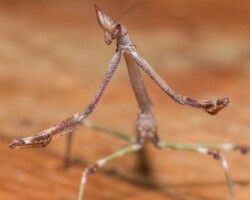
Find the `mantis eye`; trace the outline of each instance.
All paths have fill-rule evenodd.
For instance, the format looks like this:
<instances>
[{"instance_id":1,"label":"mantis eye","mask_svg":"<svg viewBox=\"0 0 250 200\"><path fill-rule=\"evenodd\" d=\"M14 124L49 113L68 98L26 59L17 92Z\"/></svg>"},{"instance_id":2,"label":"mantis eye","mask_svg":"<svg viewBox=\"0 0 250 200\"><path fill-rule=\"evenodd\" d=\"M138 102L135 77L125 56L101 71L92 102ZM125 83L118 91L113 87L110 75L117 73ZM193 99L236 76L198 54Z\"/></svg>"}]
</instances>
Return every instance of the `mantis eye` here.
<instances>
[{"instance_id":1,"label":"mantis eye","mask_svg":"<svg viewBox=\"0 0 250 200\"><path fill-rule=\"evenodd\" d=\"M121 29L121 25L120 24L116 24L118 25L115 25L113 32L113 36L115 37L118 36L119 32L120 34Z\"/></svg>"}]
</instances>

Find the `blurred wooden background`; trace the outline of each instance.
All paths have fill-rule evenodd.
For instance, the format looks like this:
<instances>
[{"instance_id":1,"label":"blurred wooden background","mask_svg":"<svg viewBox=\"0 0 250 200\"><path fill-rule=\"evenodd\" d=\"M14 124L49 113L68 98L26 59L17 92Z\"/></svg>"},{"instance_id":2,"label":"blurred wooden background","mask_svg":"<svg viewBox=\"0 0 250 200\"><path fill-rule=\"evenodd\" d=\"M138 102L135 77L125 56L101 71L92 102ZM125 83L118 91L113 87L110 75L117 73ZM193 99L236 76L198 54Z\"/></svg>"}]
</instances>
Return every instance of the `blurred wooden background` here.
<instances>
[{"instance_id":1,"label":"blurred wooden background","mask_svg":"<svg viewBox=\"0 0 250 200\"><path fill-rule=\"evenodd\" d=\"M81 111L94 95L109 62L115 50L115 44L106 47L103 38L103 32L98 25L93 6L100 3L105 12L115 18L139 1L126 1L42 0L1 0L0 5L0 162L0 199L16 200L33 199L76 199L81 174L86 164L94 161L122 147L126 143L86 128L79 128L74 138L73 159L83 161L65 170L60 169L66 137L61 138L51 143L47 148L39 149L12 150L7 147L10 139L32 135L50 126L76 112ZM200 110L178 105L170 100L146 75L145 80L154 103L154 109L158 124L160 138L166 141L212 143L229 142L250 144L250 104L249 85L250 73L250 34L249 18L250 2L244 1L220 0L187 1L181 0L146 0L123 17L119 21L127 27L134 42L143 56L159 73L168 84L179 93L199 98L211 99L227 95L230 99L230 106L216 116L210 116ZM148 144L147 150L150 167L150 184L138 184L137 155L129 155L111 162L88 180L86 191L86 199L124 199L219 200L229 199L224 176L219 163L206 156L180 151L157 150ZM89 119L105 126L132 134L137 111L136 104L129 82L124 60L118 69L98 106ZM234 152L226 154L230 165L238 200L249 200L250 190L249 155L243 156Z\"/></svg>"}]
</instances>

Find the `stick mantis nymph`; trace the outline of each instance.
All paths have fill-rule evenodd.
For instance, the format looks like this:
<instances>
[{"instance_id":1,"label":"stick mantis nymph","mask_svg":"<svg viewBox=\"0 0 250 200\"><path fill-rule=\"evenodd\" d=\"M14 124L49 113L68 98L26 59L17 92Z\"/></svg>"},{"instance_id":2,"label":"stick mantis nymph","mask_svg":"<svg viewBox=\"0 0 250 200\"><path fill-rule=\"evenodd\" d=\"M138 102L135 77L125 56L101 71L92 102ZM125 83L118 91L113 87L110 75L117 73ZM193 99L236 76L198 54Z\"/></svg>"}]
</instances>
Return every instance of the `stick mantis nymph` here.
<instances>
[{"instance_id":1,"label":"stick mantis nymph","mask_svg":"<svg viewBox=\"0 0 250 200\"><path fill-rule=\"evenodd\" d=\"M219 150L229 151L232 150L239 150L244 153L249 152L249 147L230 144L214 144L210 145L194 144L185 144L165 142L159 140L157 133L156 123L153 112L151 101L148 95L140 72L140 68L168 95L175 101L182 105L188 105L197 108L201 108L211 115L215 115L222 109L227 106L229 102L228 98L222 98L212 101L195 99L190 97L178 95L168 86L154 70L140 55L136 50L135 46L132 42L126 28L115 20L105 14L96 6L95 6L97 18L100 26L104 30L105 42L108 46L113 40L117 40L117 48L115 54L111 60L103 79L98 89L96 94L90 103L83 112L76 113L68 118L41 132L36 135L24 138L12 140L9 145L13 149L33 147L44 147L49 144L52 140L62 135L67 134L71 135L77 125L84 125L90 127L95 128L95 125L84 121L94 110L118 65L122 54L124 55L128 70L131 83L139 108L136 124L137 136L133 143L90 165L83 171L79 191L78 200L83 199L83 193L87 178L87 176L96 172L98 168L99 168L109 161L116 158L129 153L135 152L141 149L148 140L154 144L157 148L182 149L209 155L218 160L220 160L225 173L230 193L231 200L235 200L236 198L234 192L233 185L229 171L227 162L224 156ZM133 141L133 138L126 135L116 134L119 138L129 141Z\"/></svg>"}]
</instances>

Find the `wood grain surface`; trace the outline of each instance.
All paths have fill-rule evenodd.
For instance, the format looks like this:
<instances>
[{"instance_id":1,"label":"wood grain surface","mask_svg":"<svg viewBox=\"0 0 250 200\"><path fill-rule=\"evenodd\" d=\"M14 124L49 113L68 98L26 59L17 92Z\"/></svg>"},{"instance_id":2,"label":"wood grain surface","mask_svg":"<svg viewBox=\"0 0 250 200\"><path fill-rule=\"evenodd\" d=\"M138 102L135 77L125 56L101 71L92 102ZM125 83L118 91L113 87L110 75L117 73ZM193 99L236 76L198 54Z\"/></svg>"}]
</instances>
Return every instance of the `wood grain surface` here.
<instances>
[{"instance_id":1,"label":"wood grain surface","mask_svg":"<svg viewBox=\"0 0 250 200\"><path fill-rule=\"evenodd\" d=\"M98 25L93 6L100 1L60 0L13 0L5 1L1 0L0 5L0 178L0 200L49 199L76 199L82 170L90 163L117 150L127 144L119 140L87 128L79 128L74 135L74 143L72 155L72 165L66 169L61 169L66 137L62 137L51 143L48 147L41 149L10 150L7 143L12 139L32 135L77 112L81 111L94 95L109 62L115 50L115 44L106 47L103 38L103 32ZM248 1L222 1L209 0L199 1L147 0L118 20L127 27L138 50L170 86L179 93L199 98L211 99L228 95L230 99L230 106L214 117L200 110L178 105L168 98L149 78L144 75L145 81L154 104L155 115L158 123L159 136L162 140L178 142L217 143L228 142L250 144L250 97L249 92L250 80L250 29L249 25L250 5ZM93 176L89 177L86 189L86 199L97 199L149 200L153 199L180 200L228 200L229 196L222 168L218 162L207 156L181 151L157 150L150 144L145 147L149 164L149 173L143 177L139 169L139 158L137 154L125 156L109 163ZM89 119L99 124L133 135L137 107L130 84L124 59L118 69L96 109ZM250 200L250 155L241 156L238 152L226 153L235 185L238 200ZM115 18L135 4L135 1L115 1L108 0L100 3L106 13Z\"/></svg>"}]
</instances>

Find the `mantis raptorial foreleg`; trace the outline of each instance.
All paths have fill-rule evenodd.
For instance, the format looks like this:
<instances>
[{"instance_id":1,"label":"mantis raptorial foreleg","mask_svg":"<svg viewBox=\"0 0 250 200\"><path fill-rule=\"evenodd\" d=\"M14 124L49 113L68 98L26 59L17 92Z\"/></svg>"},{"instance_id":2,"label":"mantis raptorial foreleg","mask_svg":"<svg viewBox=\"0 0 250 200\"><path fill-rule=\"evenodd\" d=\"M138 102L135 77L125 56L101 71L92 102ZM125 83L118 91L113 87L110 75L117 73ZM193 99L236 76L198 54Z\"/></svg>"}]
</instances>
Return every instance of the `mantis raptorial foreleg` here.
<instances>
[{"instance_id":1,"label":"mantis raptorial foreleg","mask_svg":"<svg viewBox=\"0 0 250 200\"><path fill-rule=\"evenodd\" d=\"M85 109L83 113L77 113L68 118L45 130L41 132L34 136L19 139L15 139L13 140L9 143L9 147L15 149L33 147L43 147L47 146L50 142L58 137L63 135L67 133L71 133L75 126L82 122L85 118L89 116L95 108L101 97L106 87L117 67L120 60L121 55L121 51L117 51L111 61L107 69L103 79L96 94L90 103Z\"/></svg>"},{"instance_id":2,"label":"mantis raptorial foreleg","mask_svg":"<svg viewBox=\"0 0 250 200\"><path fill-rule=\"evenodd\" d=\"M145 60L135 51L131 51L130 54L138 65L142 68L142 70L146 72L146 74L148 74L150 78L154 80L157 85L175 101L180 104L185 105L185 104L193 107L200 108L204 109L208 114L214 115L218 113L223 108L228 105L229 101L229 99L225 97L224 98L220 98L216 100L211 101L209 100L202 100L176 94L165 82Z\"/></svg>"},{"instance_id":3,"label":"mantis raptorial foreleg","mask_svg":"<svg viewBox=\"0 0 250 200\"><path fill-rule=\"evenodd\" d=\"M140 68L168 95L176 102L183 105L187 105L205 110L209 114L214 115L227 106L229 102L228 98L221 98L212 101L208 100L202 100L180 95L175 93L144 59L140 56L131 40L126 28L104 13L96 6L96 13L99 24L104 31L105 41L107 45L111 44L113 40L117 40L117 48L115 54L110 62L103 79L96 94L90 103L83 112L79 112L36 135L24 138L12 140L9 145L13 149L32 147L43 147L47 145L54 139L65 134L72 134L77 125L84 125L88 127L96 129L132 143L118 151L117 151L89 166L84 171L82 177L79 191L78 200L82 200L84 189L88 175L93 174L96 170L107 162L123 155L137 151L143 147L148 140L152 142L157 148L180 149L206 154L211 156L216 159L221 161L226 177L230 193L231 200L236 200L235 194L233 188L233 183L229 171L227 162L223 154L217 150L227 151L234 150L239 150L243 153L250 152L250 147L231 144L205 145L195 144L180 144L160 141L157 134L157 130L156 121L153 112L152 104L148 94L141 75ZM139 107L136 125L137 137L132 137L120 132L111 130L83 120L93 112L102 95L117 67L120 61L122 53L125 58L129 74L131 84ZM67 145L67 156L65 162L67 164L69 160L70 147L72 136L69 136L69 141Z\"/></svg>"}]
</instances>

